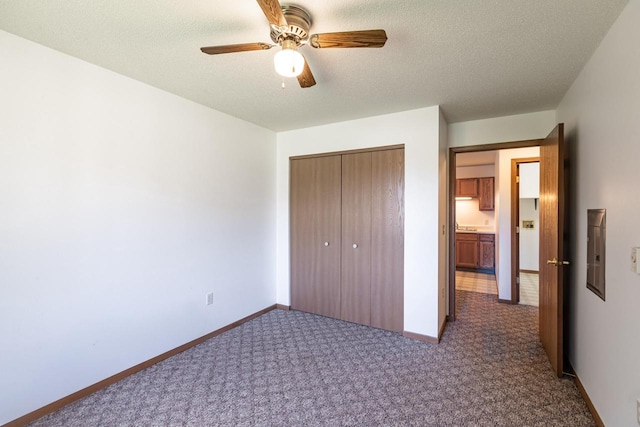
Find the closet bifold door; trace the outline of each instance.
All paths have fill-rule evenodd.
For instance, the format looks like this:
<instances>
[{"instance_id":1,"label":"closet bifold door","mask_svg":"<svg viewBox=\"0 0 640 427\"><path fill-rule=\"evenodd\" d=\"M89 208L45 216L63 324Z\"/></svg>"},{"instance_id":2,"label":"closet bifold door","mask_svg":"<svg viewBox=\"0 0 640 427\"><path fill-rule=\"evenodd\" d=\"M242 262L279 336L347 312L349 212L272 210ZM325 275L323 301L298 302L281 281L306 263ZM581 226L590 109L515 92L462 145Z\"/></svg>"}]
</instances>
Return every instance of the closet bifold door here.
<instances>
[{"instance_id":1,"label":"closet bifold door","mask_svg":"<svg viewBox=\"0 0 640 427\"><path fill-rule=\"evenodd\" d=\"M372 193L371 170L372 153L358 153L342 155L342 235L341 318L348 321L366 325L370 325L371 240L371 207Z\"/></svg>"},{"instance_id":2,"label":"closet bifold door","mask_svg":"<svg viewBox=\"0 0 640 427\"><path fill-rule=\"evenodd\" d=\"M340 318L341 241L341 155L333 156L290 160L290 194L291 304L294 309L336 318Z\"/></svg>"},{"instance_id":3,"label":"closet bifold door","mask_svg":"<svg viewBox=\"0 0 640 427\"><path fill-rule=\"evenodd\" d=\"M372 188L371 261L371 326L398 332L403 332L403 326L404 250L404 149L372 152Z\"/></svg>"}]
</instances>

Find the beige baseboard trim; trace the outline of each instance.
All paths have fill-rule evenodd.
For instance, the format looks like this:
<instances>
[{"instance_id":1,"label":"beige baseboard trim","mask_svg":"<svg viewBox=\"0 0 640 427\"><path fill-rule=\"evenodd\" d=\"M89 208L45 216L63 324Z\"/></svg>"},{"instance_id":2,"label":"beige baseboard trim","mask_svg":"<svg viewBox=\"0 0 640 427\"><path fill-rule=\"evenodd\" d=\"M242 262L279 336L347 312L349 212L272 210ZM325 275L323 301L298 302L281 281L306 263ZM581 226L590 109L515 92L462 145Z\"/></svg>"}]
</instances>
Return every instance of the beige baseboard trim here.
<instances>
[{"instance_id":1,"label":"beige baseboard trim","mask_svg":"<svg viewBox=\"0 0 640 427\"><path fill-rule=\"evenodd\" d=\"M576 373L575 382L577 387L583 398L598 427L604 427L604 423L597 412L593 404L584 387Z\"/></svg>"},{"instance_id":2,"label":"beige baseboard trim","mask_svg":"<svg viewBox=\"0 0 640 427\"><path fill-rule=\"evenodd\" d=\"M404 337L421 341L434 344L438 344L439 342L439 338L433 337L426 335L411 332L405 331L404 330L403 335Z\"/></svg>"},{"instance_id":3,"label":"beige baseboard trim","mask_svg":"<svg viewBox=\"0 0 640 427\"><path fill-rule=\"evenodd\" d=\"M16 419L1 427L21 427L46 415L56 411L69 404L88 396L93 393L109 386L127 377L186 350L225 332L237 327L251 320L269 312L277 308L275 304L232 323L201 337L166 352L105 379L60 399Z\"/></svg>"},{"instance_id":4,"label":"beige baseboard trim","mask_svg":"<svg viewBox=\"0 0 640 427\"><path fill-rule=\"evenodd\" d=\"M291 306L289 305L276 304L276 309L288 311L291 309Z\"/></svg>"}]
</instances>

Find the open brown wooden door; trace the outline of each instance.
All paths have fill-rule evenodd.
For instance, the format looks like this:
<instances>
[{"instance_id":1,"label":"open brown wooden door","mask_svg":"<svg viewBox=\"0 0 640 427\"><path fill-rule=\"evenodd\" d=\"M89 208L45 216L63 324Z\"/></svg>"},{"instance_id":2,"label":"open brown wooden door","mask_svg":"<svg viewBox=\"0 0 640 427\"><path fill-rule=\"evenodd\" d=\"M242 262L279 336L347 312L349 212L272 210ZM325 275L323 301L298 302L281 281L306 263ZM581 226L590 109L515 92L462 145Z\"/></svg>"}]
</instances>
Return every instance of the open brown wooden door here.
<instances>
[{"instance_id":1,"label":"open brown wooden door","mask_svg":"<svg viewBox=\"0 0 640 427\"><path fill-rule=\"evenodd\" d=\"M558 376L562 376L563 368L563 292L565 280L565 275L568 271L566 258L568 247L565 241L567 232L565 211L566 193L565 153L563 129L563 124L559 124L540 145L540 241L539 280L539 336L551 363L553 369Z\"/></svg>"}]
</instances>

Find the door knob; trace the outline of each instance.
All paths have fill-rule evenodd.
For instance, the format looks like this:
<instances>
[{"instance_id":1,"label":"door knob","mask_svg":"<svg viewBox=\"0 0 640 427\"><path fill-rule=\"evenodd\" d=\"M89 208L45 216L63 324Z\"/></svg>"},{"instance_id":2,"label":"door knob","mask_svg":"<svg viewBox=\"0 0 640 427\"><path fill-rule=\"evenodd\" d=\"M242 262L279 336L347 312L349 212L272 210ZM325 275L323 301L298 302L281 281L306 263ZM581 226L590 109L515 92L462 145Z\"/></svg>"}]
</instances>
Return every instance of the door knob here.
<instances>
[{"instance_id":1,"label":"door knob","mask_svg":"<svg viewBox=\"0 0 640 427\"><path fill-rule=\"evenodd\" d=\"M329 242L327 241L325 241L324 244L325 247L328 247L329 246Z\"/></svg>"},{"instance_id":2,"label":"door knob","mask_svg":"<svg viewBox=\"0 0 640 427\"><path fill-rule=\"evenodd\" d=\"M355 249L359 248L357 247L359 246L355 243L351 246Z\"/></svg>"},{"instance_id":3,"label":"door knob","mask_svg":"<svg viewBox=\"0 0 640 427\"><path fill-rule=\"evenodd\" d=\"M547 260L547 264L553 265L556 266L568 265L570 264L569 261L565 261L559 260L558 259L554 257L552 260Z\"/></svg>"}]
</instances>

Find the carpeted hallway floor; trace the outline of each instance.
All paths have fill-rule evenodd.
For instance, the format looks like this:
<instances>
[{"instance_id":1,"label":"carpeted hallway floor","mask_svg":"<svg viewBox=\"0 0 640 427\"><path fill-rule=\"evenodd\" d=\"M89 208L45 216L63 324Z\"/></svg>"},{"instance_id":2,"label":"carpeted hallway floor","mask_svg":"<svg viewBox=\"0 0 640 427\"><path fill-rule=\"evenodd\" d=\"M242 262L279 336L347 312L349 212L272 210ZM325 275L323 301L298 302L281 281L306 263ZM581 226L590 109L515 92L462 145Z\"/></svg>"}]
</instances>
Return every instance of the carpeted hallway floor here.
<instances>
[{"instance_id":1,"label":"carpeted hallway floor","mask_svg":"<svg viewBox=\"0 0 640 427\"><path fill-rule=\"evenodd\" d=\"M555 378L537 337L537 307L497 304L495 295L457 291L458 321L449 324L440 345L428 344L404 338L397 334L300 312L275 310L81 400L35 422L33 426L254 426L313 425L518 426L590 426L594 423L572 380Z\"/></svg>"}]
</instances>

